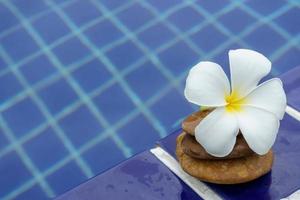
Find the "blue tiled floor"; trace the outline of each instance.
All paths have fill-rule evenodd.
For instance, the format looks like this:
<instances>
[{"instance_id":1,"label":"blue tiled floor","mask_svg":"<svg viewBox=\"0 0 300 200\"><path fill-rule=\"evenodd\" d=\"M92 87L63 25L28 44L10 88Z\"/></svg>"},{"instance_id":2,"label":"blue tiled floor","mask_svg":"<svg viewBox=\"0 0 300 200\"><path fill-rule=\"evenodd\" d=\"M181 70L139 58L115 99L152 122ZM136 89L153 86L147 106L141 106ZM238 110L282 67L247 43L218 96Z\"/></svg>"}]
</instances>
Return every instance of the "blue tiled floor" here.
<instances>
[{"instance_id":1,"label":"blue tiled floor","mask_svg":"<svg viewBox=\"0 0 300 200\"><path fill-rule=\"evenodd\" d=\"M7 53L10 58L16 61L20 61L20 60L25 58L38 50L38 47L35 41L31 38L29 34L25 29L21 28L22 29L17 30L6 36L1 38L0 43L1 41L1 45Z\"/></svg>"},{"instance_id":2,"label":"blue tiled floor","mask_svg":"<svg viewBox=\"0 0 300 200\"><path fill-rule=\"evenodd\" d=\"M1 0L0 5L0 168L0 199L46 199L60 194L132 155L152 146L157 139L165 136L178 126L181 118L196 109L183 98L184 82L188 69L200 60L212 60L220 63L228 74L228 50L234 48L250 48L258 50L269 57L273 62L272 75L276 76L300 64L300 31L299 27L300 3L294 0L280 1L232 1L214 0L210 1L152 0L128 1L108 0L30 0Z\"/></svg>"},{"instance_id":3,"label":"blue tiled floor","mask_svg":"<svg viewBox=\"0 0 300 200\"><path fill-rule=\"evenodd\" d=\"M37 106L30 97L26 97L1 113L8 126L11 128L14 133L15 136L20 137L24 136L25 135L34 128L41 124L45 119Z\"/></svg>"}]
</instances>

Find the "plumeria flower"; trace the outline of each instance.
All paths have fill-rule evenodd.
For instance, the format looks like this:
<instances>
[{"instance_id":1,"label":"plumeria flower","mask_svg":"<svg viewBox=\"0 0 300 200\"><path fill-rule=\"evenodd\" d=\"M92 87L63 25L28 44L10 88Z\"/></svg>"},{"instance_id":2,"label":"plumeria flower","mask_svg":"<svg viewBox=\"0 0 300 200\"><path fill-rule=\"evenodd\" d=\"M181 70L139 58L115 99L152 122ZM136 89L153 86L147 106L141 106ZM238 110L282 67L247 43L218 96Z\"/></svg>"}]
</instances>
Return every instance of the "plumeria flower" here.
<instances>
[{"instance_id":1,"label":"plumeria flower","mask_svg":"<svg viewBox=\"0 0 300 200\"><path fill-rule=\"evenodd\" d=\"M210 154L219 157L223 157L229 154L233 149L236 141L236 137L240 130L243 136L251 149L259 155L263 155L267 153L274 144L279 127L279 122L284 116L286 105L286 96L280 79L274 78L260 84L260 80L270 72L271 68L271 62L263 55L253 50L241 49L229 50L229 58L231 78L231 86L226 75L220 65L212 62L200 62L190 70L186 82L186 86L184 92L186 99L190 102L200 106L213 107L213 111L202 120L197 126L195 130L195 138L205 149Z\"/></svg>"}]
</instances>

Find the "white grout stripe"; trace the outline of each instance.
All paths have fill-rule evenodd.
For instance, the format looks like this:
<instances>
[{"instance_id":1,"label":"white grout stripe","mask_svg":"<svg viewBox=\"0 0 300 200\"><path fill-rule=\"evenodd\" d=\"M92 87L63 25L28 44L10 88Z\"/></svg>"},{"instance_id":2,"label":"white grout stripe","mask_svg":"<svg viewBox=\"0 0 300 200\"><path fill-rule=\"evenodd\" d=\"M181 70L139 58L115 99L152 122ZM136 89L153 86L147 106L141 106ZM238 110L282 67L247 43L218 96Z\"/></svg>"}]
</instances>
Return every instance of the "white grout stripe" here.
<instances>
[{"instance_id":1,"label":"white grout stripe","mask_svg":"<svg viewBox=\"0 0 300 200\"><path fill-rule=\"evenodd\" d=\"M281 199L282 200L299 200L300 198L300 190L297 190L297 191L293 193L289 196L285 198Z\"/></svg>"},{"instance_id":2,"label":"white grout stripe","mask_svg":"<svg viewBox=\"0 0 300 200\"><path fill-rule=\"evenodd\" d=\"M221 200L222 198L216 193L212 190L204 183L184 172L179 164L170 154L160 147L156 147L152 149L149 151L153 154L164 164L183 181L195 192L202 198L205 200Z\"/></svg>"},{"instance_id":3,"label":"white grout stripe","mask_svg":"<svg viewBox=\"0 0 300 200\"><path fill-rule=\"evenodd\" d=\"M293 108L289 106L287 106L285 112L286 110L286 113L290 115L292 117L299 121L300 121L300 112Z\"/></svg>"}]
</instances>

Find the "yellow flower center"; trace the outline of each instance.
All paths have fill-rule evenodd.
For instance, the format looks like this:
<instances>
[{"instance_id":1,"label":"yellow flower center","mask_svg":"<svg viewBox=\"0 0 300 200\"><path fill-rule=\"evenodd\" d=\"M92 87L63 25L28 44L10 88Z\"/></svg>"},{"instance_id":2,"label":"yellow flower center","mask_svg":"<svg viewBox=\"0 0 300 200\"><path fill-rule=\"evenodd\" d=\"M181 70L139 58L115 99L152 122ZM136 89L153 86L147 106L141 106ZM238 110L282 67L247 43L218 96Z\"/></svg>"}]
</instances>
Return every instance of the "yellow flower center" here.
<instances>
[{"instance_id":1,"label":"yellow flower center","mask_svg":"<svg viewBox=\"0 0 300 200\"><path fill-rule=\"evenodd\" d=\"M242 109L242 105L245 104L245 99L239 97L241 96L237 93L238 92L233 91L230 95L225 97L225 99L228 104L226 106L226 110L229 112L234 112L241 111Z\"/></svg>"}]
</instances>

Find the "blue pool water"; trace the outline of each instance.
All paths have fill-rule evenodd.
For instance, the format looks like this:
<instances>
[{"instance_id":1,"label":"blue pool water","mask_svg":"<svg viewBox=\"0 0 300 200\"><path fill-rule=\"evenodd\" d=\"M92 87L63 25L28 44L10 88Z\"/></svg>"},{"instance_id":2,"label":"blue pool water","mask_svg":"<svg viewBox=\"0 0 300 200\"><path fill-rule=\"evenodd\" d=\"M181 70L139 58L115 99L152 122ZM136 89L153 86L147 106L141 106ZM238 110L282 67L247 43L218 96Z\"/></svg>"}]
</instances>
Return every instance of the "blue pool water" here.
<instances>
[{"instance_id":1,"label":"blue pool water","mask_svg":"<svg viewBox=\"0 0 300 200\"><path fill-rule=\"evenodd\" d=\"M0 0L0 199L46 199L58 195L129 157L152 146L156 140L166 136L179 125L181 119L196 108L185 101L182 93L187 72L190 67L201 60L212 60L221 64L228 74L228 49L249 48L262 52L273 61L272 75L276 76L300 64L300 1L268 1L264 0L242 1L225 1L221 0L203 1L156 0L134 1L100 0Z\"/></svg>"}]
</instances>

